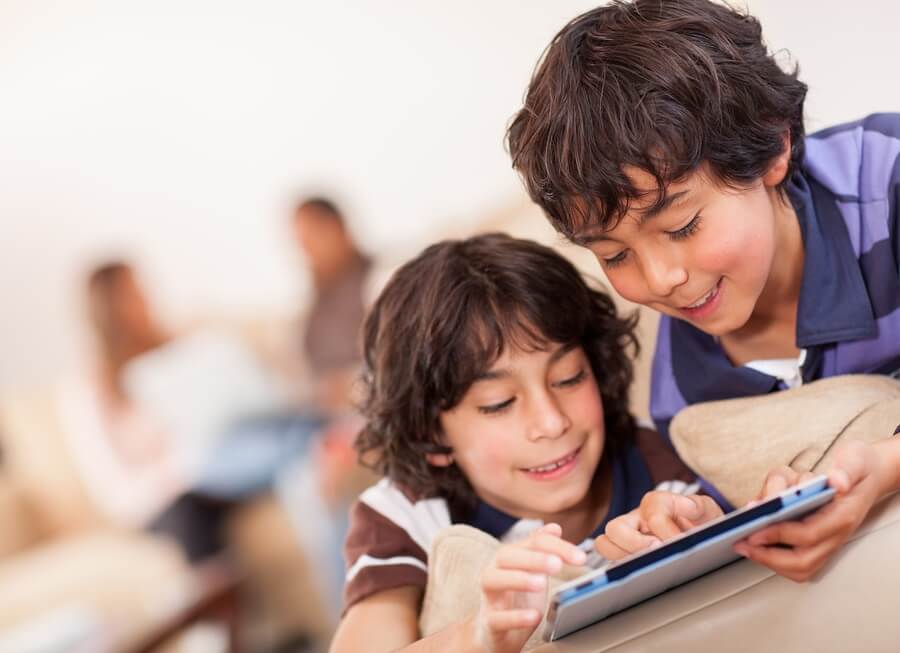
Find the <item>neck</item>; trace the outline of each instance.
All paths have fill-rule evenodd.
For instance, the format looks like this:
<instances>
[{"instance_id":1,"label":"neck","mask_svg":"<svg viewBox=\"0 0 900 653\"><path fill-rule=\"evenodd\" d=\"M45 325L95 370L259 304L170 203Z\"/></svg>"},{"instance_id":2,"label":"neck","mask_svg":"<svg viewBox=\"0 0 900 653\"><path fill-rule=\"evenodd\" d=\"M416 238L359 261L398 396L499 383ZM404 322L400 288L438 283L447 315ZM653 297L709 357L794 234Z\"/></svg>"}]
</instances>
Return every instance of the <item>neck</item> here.
<instances>
[{"instance_id":1,"label":"neck","mask_svg":"<svg viewBox=\"0 0 900 653\"><path fill-rule=\"evenodd\" d=\"M773 193L771 200L775 208L775 244L771 269L768 279L749 319L743 327L721 338L722 343L734 363L739 364L758 358L790 357L797 353L795 340L797 309L803 273L804 251L802 236L796 212L790 202L777 191L769 191Z\"/></svg>"}]
</instances>

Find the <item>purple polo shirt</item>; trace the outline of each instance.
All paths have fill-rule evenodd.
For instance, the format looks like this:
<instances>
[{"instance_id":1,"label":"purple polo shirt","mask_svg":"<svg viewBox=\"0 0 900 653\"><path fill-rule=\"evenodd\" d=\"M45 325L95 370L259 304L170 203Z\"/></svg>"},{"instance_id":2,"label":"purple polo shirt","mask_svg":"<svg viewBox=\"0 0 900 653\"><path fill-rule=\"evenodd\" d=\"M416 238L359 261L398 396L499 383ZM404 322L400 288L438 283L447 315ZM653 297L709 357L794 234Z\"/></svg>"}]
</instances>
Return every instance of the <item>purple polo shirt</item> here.
<instances>
[{"instance_id":1,"label":"purple polo shirt","mask_svg":"<svg viewBox=\"0 0 900 653\"><path fill-rule=\"evenodd\" d=\"M856 122L838 125L807 137L804 163L788 182L787 193L800 221L805 255L797 318L796 346L808 350L801 372L804 382L831 376L855 373L897 374L900 369L900 139L900 114L874 114ZM652 370L651 414L659 431L669 440L668 426L675 414L687 405L700 402L764 394L781 389L778 379L753 369L733 366L714 338L680 319L661 317ZM712 486L700 482L706 491L728 506Z\"/></svg>"}]
</instances>

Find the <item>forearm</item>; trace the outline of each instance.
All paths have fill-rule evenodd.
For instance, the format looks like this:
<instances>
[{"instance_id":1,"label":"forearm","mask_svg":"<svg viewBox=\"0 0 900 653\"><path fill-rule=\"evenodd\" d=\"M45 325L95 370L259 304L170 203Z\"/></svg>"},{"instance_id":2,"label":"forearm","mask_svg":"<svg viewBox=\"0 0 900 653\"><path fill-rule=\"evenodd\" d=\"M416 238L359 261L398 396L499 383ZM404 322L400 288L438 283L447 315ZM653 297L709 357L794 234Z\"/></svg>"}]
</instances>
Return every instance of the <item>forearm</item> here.
<instances>
[{"instance_id":1,"label":"forearm","mask_svg":"<svg viewBox=\"0 0 900 653\"><path fill-rule=\"evenodd\" d=\"M418 624L423 588L414 586L406 586L382 591L353 605L344 616L331 643L330 653L355 653L362 651L373 653L403 652L424 653L431 651L460 651L464 653L485 653L485 649L476 645L474 622L472 618L455 623L428 637L421 639Z\"/></svg>"},{"instance_id":2,"label":"forearm","mask_svg":"<svg viewBox=\"0 0 900 653\"><path fill-rule=\"evenodd\" d=\"M382 631L379 633L380 641L375 641L371 630L355 630L348 632L344 629L340 629L331 646L330 653L340 653L365 650L375 652L379 651L395 653L443 653L447 651L458 651L462 653L486 653L486 649L477 645L472 618L449 626L436 633L408 644L397 647L397 638ZM389 644L390 639L394 641L393 645Z\"/></svg>"},{"instance_id":3,"label":"forearm","mask_svg":"<svg viewBox=\"0 0 900 653\"><path fill-rule=\"evenodd\" d=\"M471 618L451 625L428 637L421 639L407 647L400 650L405 653L443 653L447 651L457 651L461 653L486 653L486 649L477 643L473 619Z\"/></svg>"}]
</instances>

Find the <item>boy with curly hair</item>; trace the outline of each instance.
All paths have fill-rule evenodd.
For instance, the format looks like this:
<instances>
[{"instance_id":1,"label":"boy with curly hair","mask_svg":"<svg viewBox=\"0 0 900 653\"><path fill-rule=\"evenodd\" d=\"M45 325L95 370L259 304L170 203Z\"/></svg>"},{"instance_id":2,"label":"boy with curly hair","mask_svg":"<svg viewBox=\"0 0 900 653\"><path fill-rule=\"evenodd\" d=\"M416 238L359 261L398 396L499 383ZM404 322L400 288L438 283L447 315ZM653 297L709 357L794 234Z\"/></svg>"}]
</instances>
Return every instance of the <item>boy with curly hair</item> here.
<instances>
[{"instance_id":1,"label":"boy with curly hair","mask_svg":"<svg viewBox=\"0 0 900 653\"><path fill-rule=\"evenodd\" d=\"M364 326L366 400L363 409L368 421L357 446L386 478L363 494L353 510L347 545L346 611L332 646L332 652L417 650L519 652L543 616L549 576L566 564L582 565L594 555L593 542L610 521L635 509L647 491L665 487L695 508L692 517L700 522L715 505L710 497L684 496L696 489L692 476L655 432L638 427L628 411L634 319L619 318L609 297L589 287L571 263L543 245L498 234L435 244L396 272L378 299ZM480 577L481 605L477 614L422 640L416 623L429 571L429 546L440 529L462 522L498 538L502 545Z\"/></svg>"}]
</instances>

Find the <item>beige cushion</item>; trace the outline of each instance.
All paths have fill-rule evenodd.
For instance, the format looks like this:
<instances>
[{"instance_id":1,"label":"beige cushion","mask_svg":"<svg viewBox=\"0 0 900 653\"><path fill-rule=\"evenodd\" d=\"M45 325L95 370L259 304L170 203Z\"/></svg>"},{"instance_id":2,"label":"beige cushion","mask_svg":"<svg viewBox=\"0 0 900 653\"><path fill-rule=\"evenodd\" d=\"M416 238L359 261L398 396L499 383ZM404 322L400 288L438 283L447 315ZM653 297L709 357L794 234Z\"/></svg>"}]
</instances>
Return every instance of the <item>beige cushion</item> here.
<instances>
[{"instance_id":1,"label":"beige cushion","mask_svg":"<svg viewBox=\"0 0 900 653\"><path fill-rule=\"evenodd\" d=\"M740 506L756 496L768 471L784 464L800 471L827 471L836 445L847 440L877 441L891 436L900 419L900 382L885 376L849 375L828 378L793 389L760 396L697 404L684 409L673 420L670 429L672 441L681 458L698 474L712 483L733 505Z\"/></svg>"}]
</instances>

